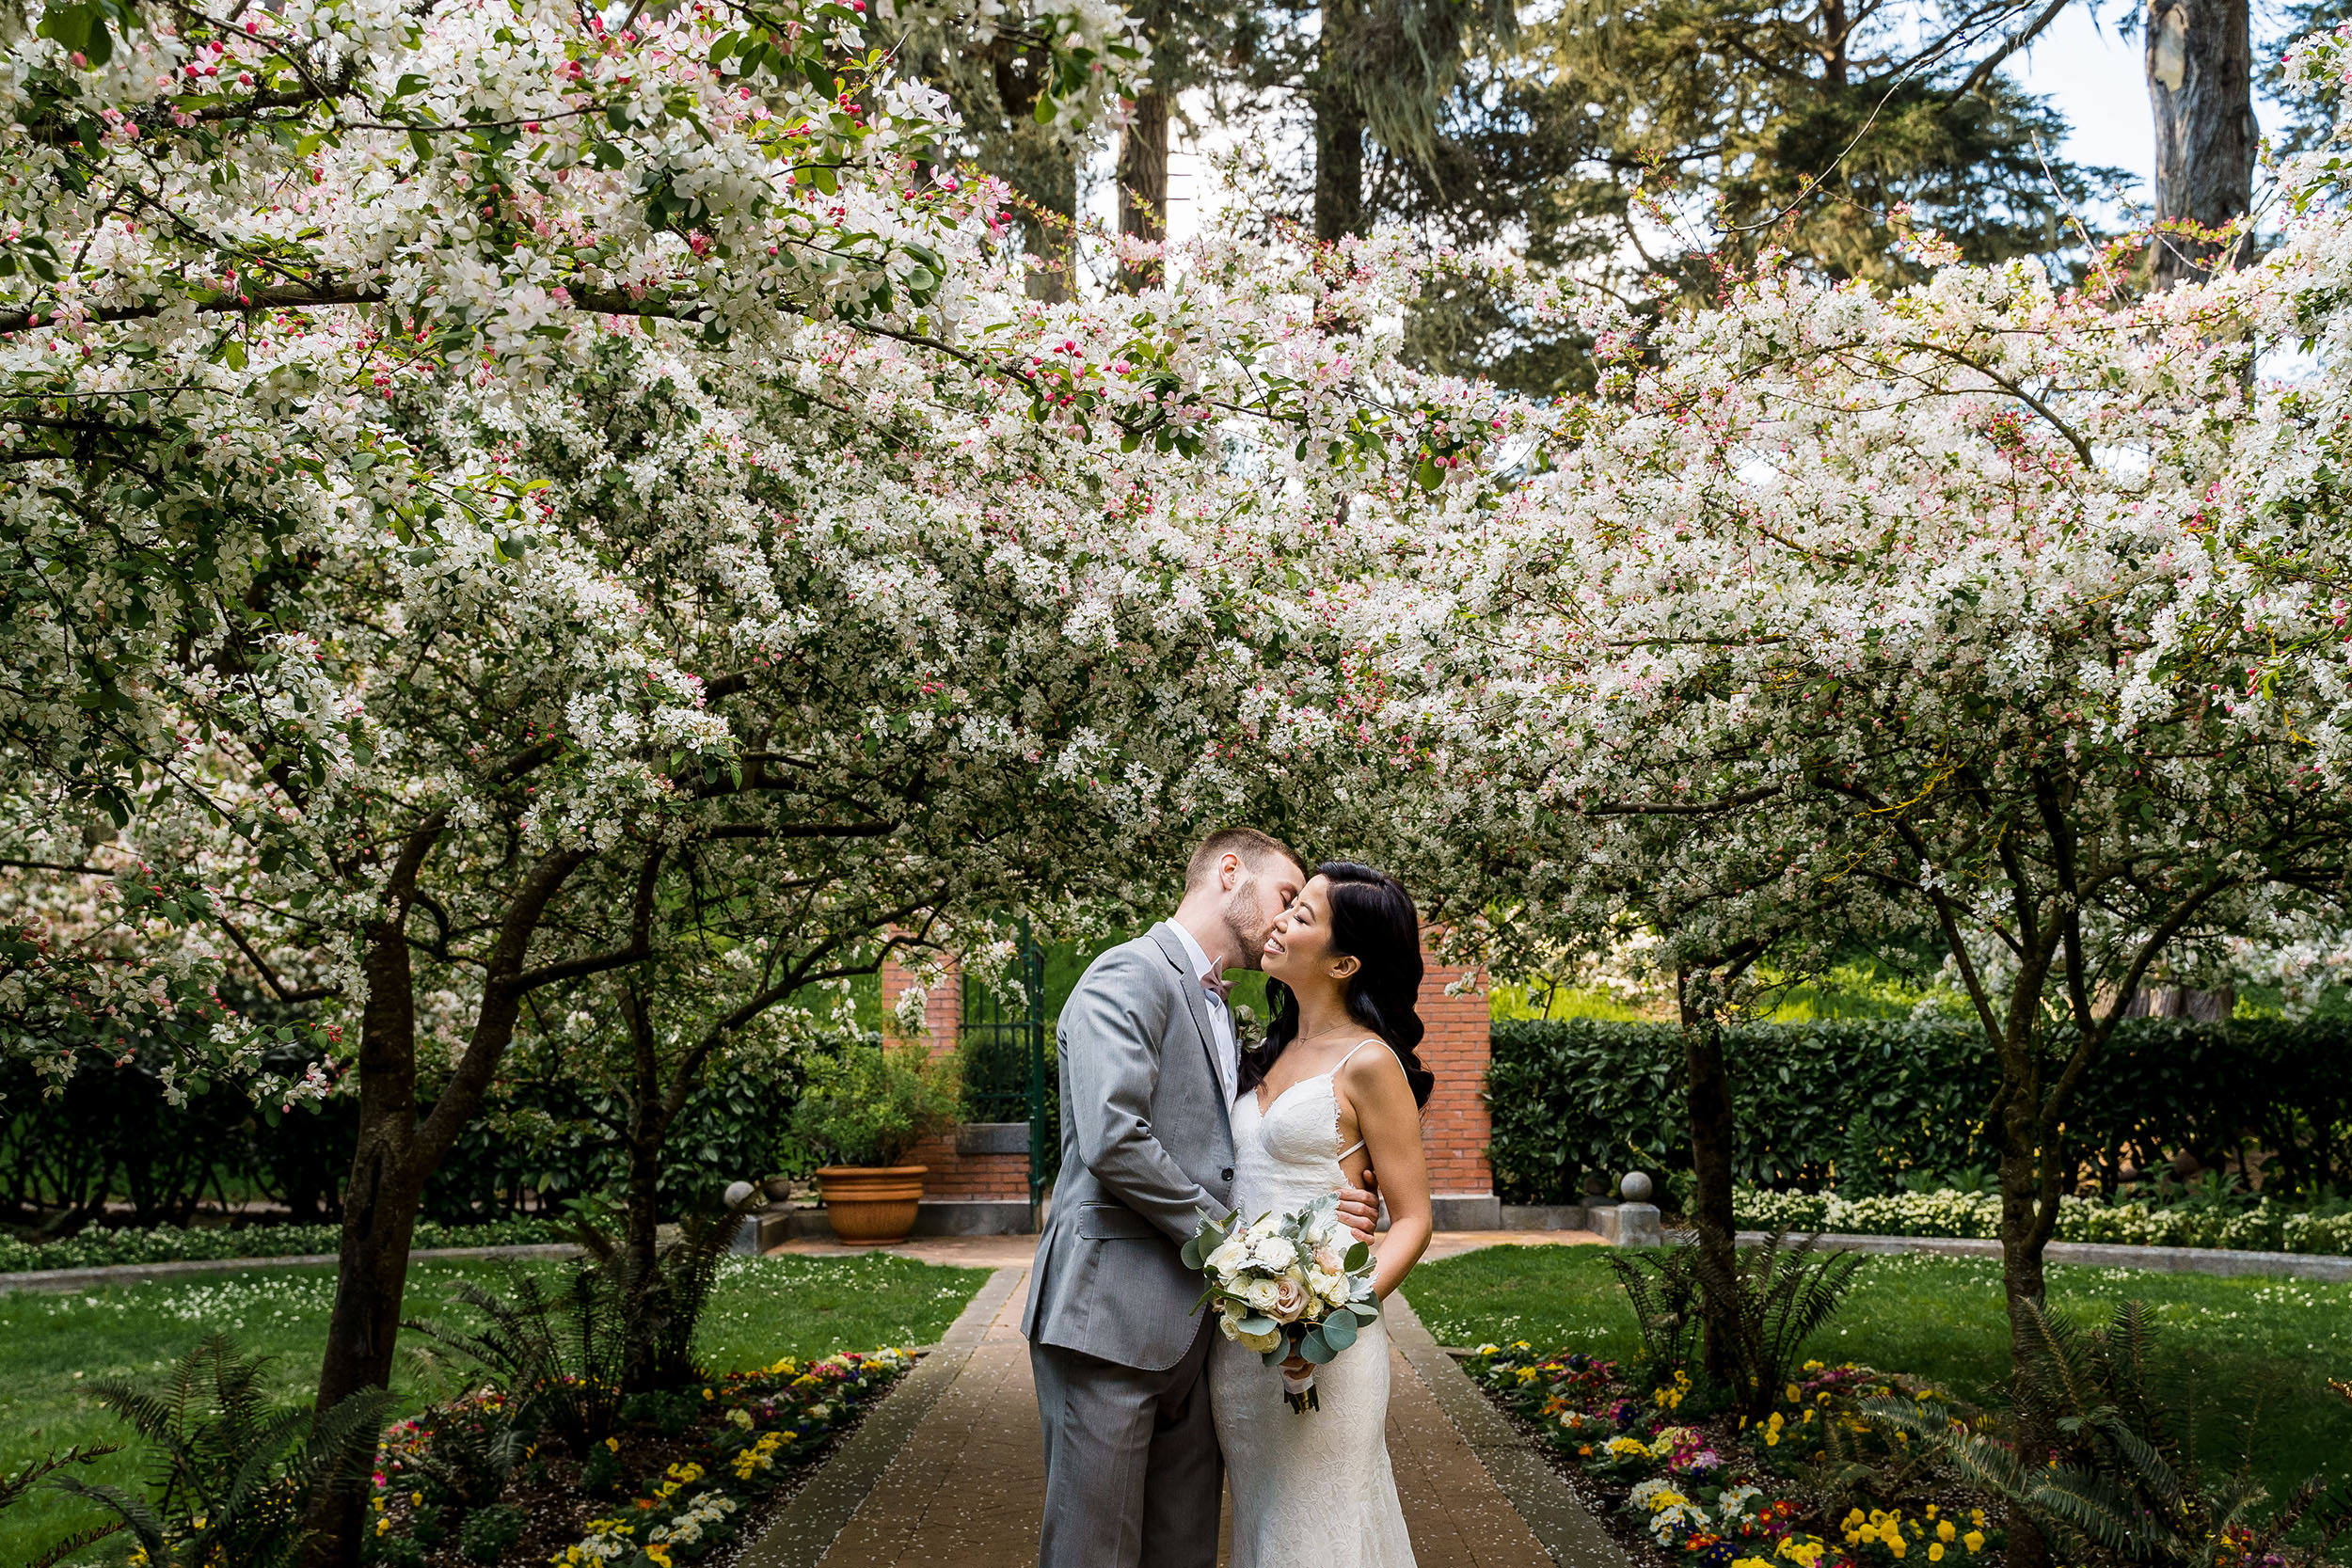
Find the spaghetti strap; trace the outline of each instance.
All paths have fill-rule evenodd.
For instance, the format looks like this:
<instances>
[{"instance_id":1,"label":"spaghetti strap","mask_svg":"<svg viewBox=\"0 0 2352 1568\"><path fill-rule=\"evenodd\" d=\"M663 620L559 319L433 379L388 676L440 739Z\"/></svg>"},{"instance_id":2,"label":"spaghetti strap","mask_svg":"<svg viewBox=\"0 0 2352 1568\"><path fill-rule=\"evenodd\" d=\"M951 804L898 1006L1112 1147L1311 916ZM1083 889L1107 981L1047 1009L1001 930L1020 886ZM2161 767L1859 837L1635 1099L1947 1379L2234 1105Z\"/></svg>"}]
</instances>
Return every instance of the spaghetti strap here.
<instances>
[{"instance_id":1,"label":"spaghetti strap","mask_svg":"<svg viewBox=\"0 0 2352 1568\"><path fill-rule=\"evenodd\" d=\"M1327 1075L1335 1079L1337 1074L1354 1055L1366 1046L1377 1043L1386 1044L1377 1037L1372 1037L1360 1041L1330 1069ZM1365 1141L1359 1138L1357 1142L1341 1150L1335 1158L1339 1161L1343 1161L1351 1154L1365 1148Z\"/></svg>"}]
</instances>

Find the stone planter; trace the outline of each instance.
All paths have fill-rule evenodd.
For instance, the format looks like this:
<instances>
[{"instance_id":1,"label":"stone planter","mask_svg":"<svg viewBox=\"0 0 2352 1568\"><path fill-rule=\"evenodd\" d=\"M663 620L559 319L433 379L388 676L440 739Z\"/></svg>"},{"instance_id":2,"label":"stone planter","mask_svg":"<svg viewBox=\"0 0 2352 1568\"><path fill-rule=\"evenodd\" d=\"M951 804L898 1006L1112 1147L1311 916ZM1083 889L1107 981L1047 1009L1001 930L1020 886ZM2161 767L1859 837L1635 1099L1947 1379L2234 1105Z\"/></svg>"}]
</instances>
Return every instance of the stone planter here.
<instances>
[{"instance_id":1,"label":"stone planter","mask_svg":"<svg viewBox=\"0 0 2352 1568\"><path fill-rule=\"evenodd\" d=\"M880 1167L826 1166L816 1173L829 1219L840 1243L850 1245L886 1244L905 1240L914 1227L928 1172L928 1165Z\"/></svg>"},{"instance_id":2,"label":"stone planter","mask_svg":"<svg viewBox=\"0 0 2352 1568\"><path fill-rule=\"evenodd\" d=\"M790 1201L792 1196L791 1189L792 1183L790 1178L771 1177L764 1180L762 1184L766 1197L771 1202L781 1203Z\"/></svg>"}]
</instances>

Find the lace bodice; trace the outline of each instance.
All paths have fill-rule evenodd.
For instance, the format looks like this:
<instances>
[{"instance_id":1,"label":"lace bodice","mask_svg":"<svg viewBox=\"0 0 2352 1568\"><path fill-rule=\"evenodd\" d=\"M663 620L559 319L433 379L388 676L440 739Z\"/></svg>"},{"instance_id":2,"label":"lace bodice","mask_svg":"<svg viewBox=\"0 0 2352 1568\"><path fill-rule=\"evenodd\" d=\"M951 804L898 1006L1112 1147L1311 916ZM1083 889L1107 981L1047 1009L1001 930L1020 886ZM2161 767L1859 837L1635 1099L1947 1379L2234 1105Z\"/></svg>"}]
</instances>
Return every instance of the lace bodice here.
<instances>
[{"instance_id":1,"label":"lace bodice","mask_svg":"<svg viewBox=\"0 0 2352 1568\"><path fill-rule=\"evenodd\" d=\"M1254 1220L1265 1212L1292 1212L1345 1184L1341 1160L1357 1146L1341 1148L1338 1104L1334 1085L1336 1074L1369 1039L1351 1051L1329 1069L1294 1084L1262 1112L1257 1091L1244 1094L1235 1104L1232 1120L1236 1158L1233 1202L1248 1219Z\"/></svg>"}]
</instances>

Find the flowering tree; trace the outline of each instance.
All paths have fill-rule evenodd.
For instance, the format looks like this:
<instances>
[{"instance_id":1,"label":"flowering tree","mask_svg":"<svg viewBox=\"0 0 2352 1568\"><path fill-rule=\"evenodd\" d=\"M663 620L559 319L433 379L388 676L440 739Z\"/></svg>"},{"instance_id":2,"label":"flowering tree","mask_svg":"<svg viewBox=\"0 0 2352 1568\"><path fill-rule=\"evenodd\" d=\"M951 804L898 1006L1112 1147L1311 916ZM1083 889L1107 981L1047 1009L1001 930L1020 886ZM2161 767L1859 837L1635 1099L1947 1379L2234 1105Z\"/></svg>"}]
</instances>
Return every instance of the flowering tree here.
<instances>
[{"instance_id":1,"label":"flowering tree","mask_svg":"<svg viewBox=\"0 0 2352 1568\"><path fill-rule=\"evenodd\" d=\"M770 10L715 4L622 17L462 0L419 11L331 4L225 14L99 3L48 10L15 35L0 356L15 387L0 487L16 547L0 568L9 913L8 1044L65 1071L61 1041L148 1054L175 1086L260 1057L258 1031L214 994L223 976L262 990L314 1047L310 1069L268 1085L281 1099L355 1092L361 1114L320 1405L387 1378L420 1191L525 1029L561 1045L564 1013L604 986L662 987L687 1072L820 983L1019 908L1116 894L1209 817L1247 814L1279 788L1263 759L1325 742L1278 694L1329 689L1343 651L1321 586L1383 570L1394 545L1467 493L1444 481L1482 447L1450 423L1477 395L1395 371L1383 332L1412 283L1378 245L1334 257L1214 237L1170 288L1048 313L1001 256L998 189L935 168L933 101L891 82L858 33L856 3ZM1069 101L1100 92L1118 19L1089 11L1050 27ZM322 1523L323 1553L350 1551L349 1513Z\"/></svg>"},{"instance_id":2,"label":"flowering tree","mask_svg":"<svg viewBox=\"0 0 2352 1568\"><path fill-rule=\"evenodd\" d=\"M1936 930L2002 1079L1987 1117L2001 1155L2005 1274L2022 1356L2058 1204L2064 1124L2076 1084L2156 964L2192 945L2289 930L2337 906L2352 862L2352 799L2341 788L2342 627L2312 625L2311 594L2281 589L2280 562L2332 558L2341 530L2313 463L2338 442L2338 385L2251 388L2245 372L2263 326L2328 334L2340 309L2344 225L2324 218L2258 272L2127 307L2096 289L2055 294L2033 269L1947 269L1912 291L1822 286L1770 267L1610 372L1525 488L1454 545L1475 626L1407 721L1466 779L1464 815L1521 844L1535 916L1572 928L1602 928L1639 884L1680 889L1646 899L1677 949L1723 960L1831 917L1848 931Z\"/></svg>"}]
</instances>

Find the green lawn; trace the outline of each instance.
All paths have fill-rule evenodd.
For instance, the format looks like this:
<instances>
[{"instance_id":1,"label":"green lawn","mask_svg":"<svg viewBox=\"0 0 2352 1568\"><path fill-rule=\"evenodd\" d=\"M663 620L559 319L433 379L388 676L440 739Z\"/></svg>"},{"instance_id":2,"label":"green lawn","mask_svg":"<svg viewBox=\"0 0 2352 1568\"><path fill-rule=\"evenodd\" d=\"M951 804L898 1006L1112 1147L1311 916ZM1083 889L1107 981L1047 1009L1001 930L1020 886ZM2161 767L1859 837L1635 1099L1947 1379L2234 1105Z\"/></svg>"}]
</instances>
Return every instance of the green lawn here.
<instances>
[{"instance_id":1,"label":"green lawn","mask_svg":"<svg viewBox=\"0 0 2352 1568\"><path fill-rule=\"evenodd\" d=\"M2352 1476L2352 1404L2328 1389L2328 1378L2352 1378L2352 1286L2270 1277L2228 1278L2086 1267L2051 1268L2052 1303L2074 1320L2101 1318L2118 1302L2137 1298L2151 1305L2167 1352L2167 1376L2208 1439L2207 1459L2228 1468L2244 1454L2277 1497L2316 1471ZM1811 1354L1920 1375L1972 1400L1986 1398L2007 1371L2006 1329L1997 1265L1990 1260L1902 1256L1870 1259L1842 1313L1813 1340ZM1499 1246L1424 1266L1414 1273L1407 1294L1434 1336L1447 1345L1527 1340L1541 1350L1578 1350L1621 1358L1637 1348L1632 1317L1597 1248Z\"/></svg>"},{"instance_id":2,"label":"green lawn","mask_svg":"<svg viewBox=\"0 0 2352 1568\"><path fill-rule=\"evenodd\" d=\"M106 1376L154 1377L208 1331L229 1331L247 1350L270 1354L287 1398L307 1398L315 1377L334 1281L325 1268L276 1268L72 1293L0 1295L0 1470L12 1470L52 1449L115 1439L119 1425L87 1396L88 1380ZM986 1277L984 1271L939 1267L878 1253L847 1260L796 1258L730 1259L703 1323L702 1350L714 1370L749 1370L781 1358L935 1341ZM66 1497L38 1493L0 1517L0 1563L23 1561L94 1511ZM470 1317L450 1293L455 1282L471 1277L496 1290L510 1271L497 1262L419 1262L411 1272L406 1306L409 1317L462 1324ZM406 1353L394 1379L408 1409L466 1382L464 1364ZM84 1474L127 1484L136 1478L136 1457L126 1451ZM534 1262L532 1271L551 1275L562 1265Z\"/></svg>"}]
</instances>

